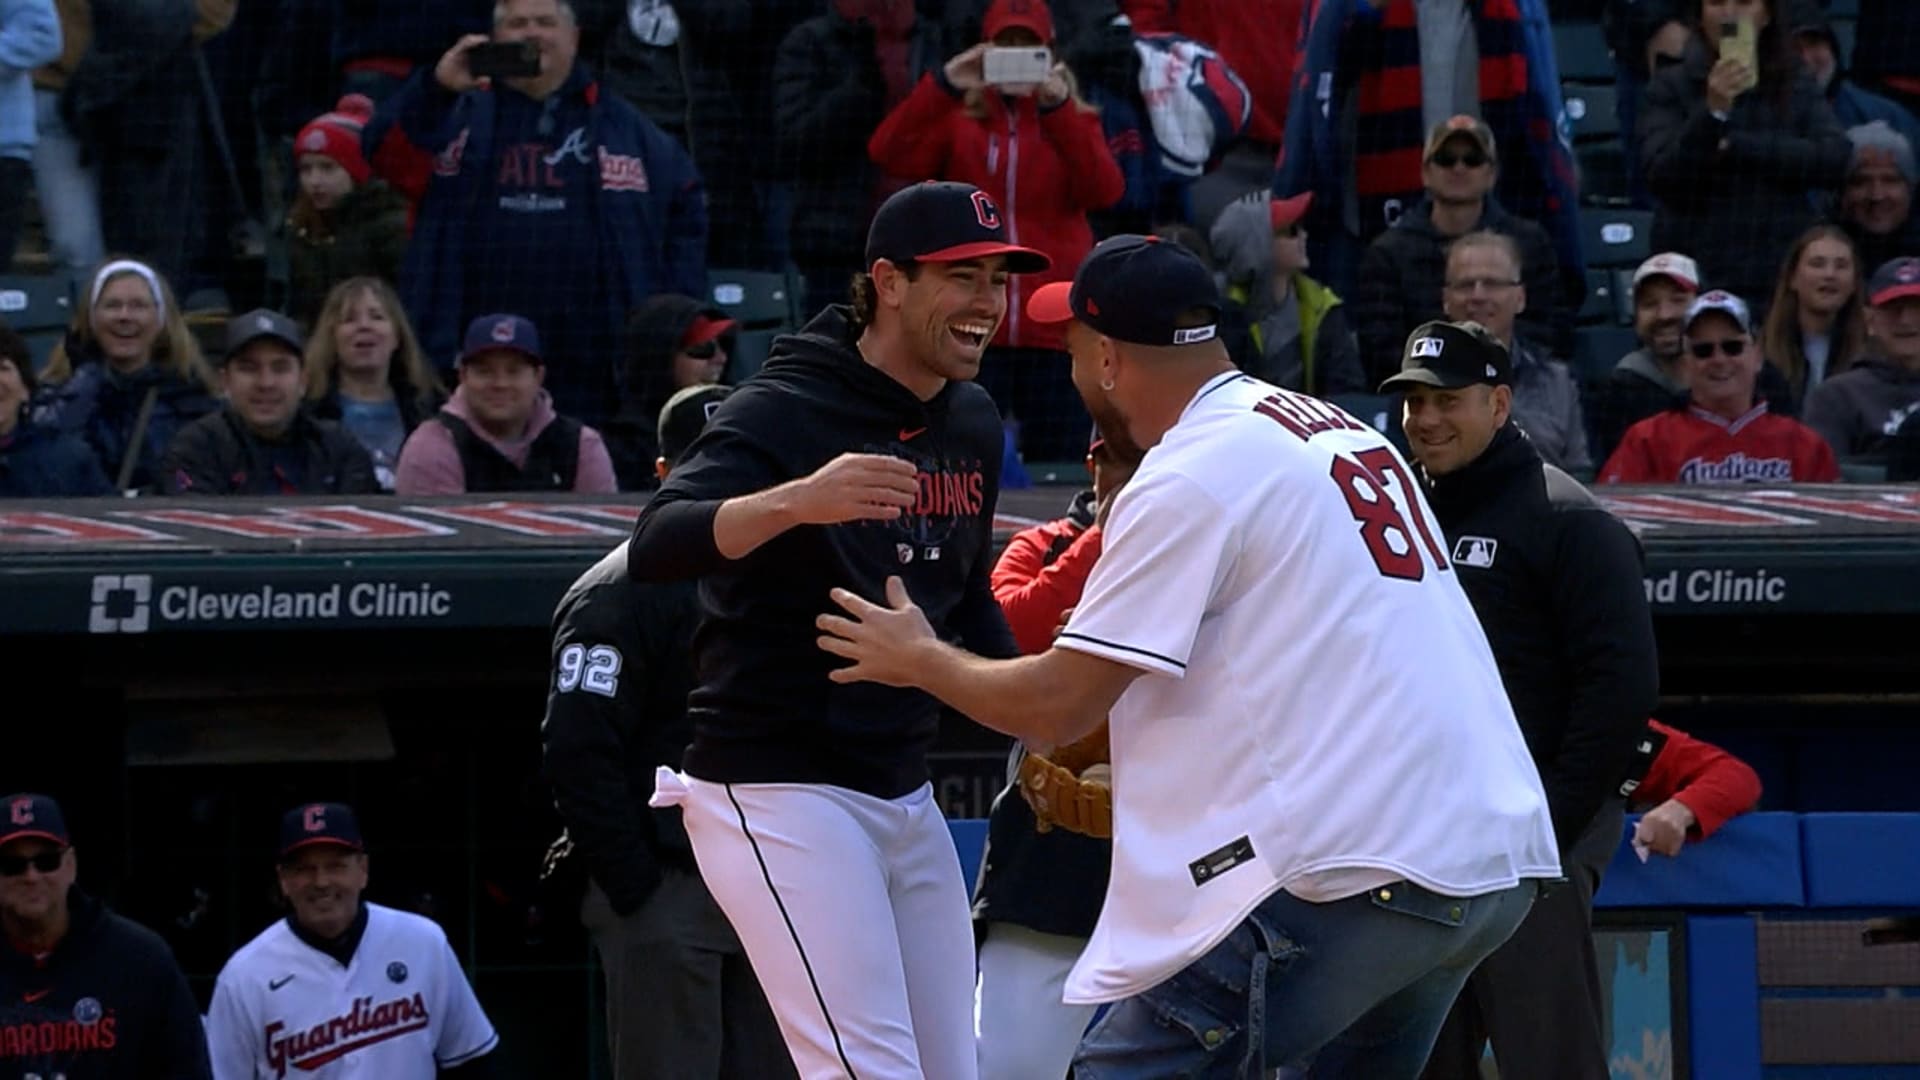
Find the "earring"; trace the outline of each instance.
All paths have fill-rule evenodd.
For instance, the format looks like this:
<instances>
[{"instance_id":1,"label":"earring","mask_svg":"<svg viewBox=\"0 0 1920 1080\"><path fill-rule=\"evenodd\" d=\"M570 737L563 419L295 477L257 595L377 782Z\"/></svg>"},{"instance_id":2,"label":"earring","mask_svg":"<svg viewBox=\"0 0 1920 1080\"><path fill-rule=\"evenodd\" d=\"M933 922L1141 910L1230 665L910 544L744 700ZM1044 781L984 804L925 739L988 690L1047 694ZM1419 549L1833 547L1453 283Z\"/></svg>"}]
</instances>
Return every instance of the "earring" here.
<instances>
[{"instance_id":1,"label":"earring","mask_svg":"<svg viewBox=\"0 0 1920 1080\"><path fill-rule=\"evenodd\" d=\"M1110 392L1115 389L1115 383L1110 379L1103 379L1099 386L1103 391Z\"/></svg>"}]
</instances>

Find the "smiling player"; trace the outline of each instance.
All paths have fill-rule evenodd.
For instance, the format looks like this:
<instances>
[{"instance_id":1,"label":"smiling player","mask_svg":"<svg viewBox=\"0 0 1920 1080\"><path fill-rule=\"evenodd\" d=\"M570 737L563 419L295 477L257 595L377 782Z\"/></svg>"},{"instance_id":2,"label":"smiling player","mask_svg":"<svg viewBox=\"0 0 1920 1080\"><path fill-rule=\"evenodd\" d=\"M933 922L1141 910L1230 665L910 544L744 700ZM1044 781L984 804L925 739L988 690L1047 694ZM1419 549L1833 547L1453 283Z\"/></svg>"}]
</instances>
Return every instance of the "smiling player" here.
<instances>
[{"instance_id":1,"label":"smiling player","mask_svg":"<svg viewBox=\"0 0 1920 1080\"><path fill-rule=\"evenodd\" d=\"M680 773L661 770L654 805L680 805L702 876L743 942L802 1076L973 1078L972 931L957 855L929 784L926 754L938 728L939 704L920 691L834 685L827 676L831 659L813 648L813 621L826 588L837 586L876 596L889 574L907 578L940 631L990 655L1013 656L1016 647L987 581L1003 439L999 416L985 392L970 383L1007 309L1008 275L1046 268L1045 255L1007 243L999 206L972 185L938 182L907 187L880 207L867 238L867 272L855 277L852 307L830 306L798 333L778 340L763 371L729 397L641 515L628 553L631 574L643 582L700 576L703 619L693 641L697 681L687 710L695 732Z\"/></svg>"}]
</instances>

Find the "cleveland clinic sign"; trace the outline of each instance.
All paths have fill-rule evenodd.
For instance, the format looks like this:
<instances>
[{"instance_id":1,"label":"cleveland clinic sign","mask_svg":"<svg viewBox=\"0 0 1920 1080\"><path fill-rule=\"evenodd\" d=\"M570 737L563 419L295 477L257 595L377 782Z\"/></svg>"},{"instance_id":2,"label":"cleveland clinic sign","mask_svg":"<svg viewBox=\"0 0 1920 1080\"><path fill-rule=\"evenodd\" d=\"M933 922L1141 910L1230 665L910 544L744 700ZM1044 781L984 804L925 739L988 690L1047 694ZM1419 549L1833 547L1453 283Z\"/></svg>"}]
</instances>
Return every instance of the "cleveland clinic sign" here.
<instances>
[{"instance_id":1,"label":"cleveland clinic sign","mask_svg":"<svg viewBox=\"0 0 1920 1080\"><path fill-rule=\"evenodd\" d=\"M366 581L329 583L310 588L289 588L267 584L238 588L186 583L157 585L152 574L103 574L93 577L87 626L90 633L140 633L159 627L199 625L206 628L263 624L295 625L417 623L447 619L454 613L453 597L449 591L426 582Z\"/></svg>"}]
</instances>

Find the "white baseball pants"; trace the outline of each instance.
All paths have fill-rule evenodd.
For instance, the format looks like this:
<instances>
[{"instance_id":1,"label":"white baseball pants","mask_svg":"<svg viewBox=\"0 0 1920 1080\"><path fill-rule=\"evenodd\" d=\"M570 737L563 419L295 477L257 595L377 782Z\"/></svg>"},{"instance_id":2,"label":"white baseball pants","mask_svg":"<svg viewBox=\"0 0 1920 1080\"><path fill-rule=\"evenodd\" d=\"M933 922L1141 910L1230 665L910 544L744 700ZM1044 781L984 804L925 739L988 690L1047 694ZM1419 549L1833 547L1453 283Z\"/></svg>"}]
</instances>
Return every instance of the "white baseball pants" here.
<instances>
[{"instance_id":1,"label":"white baseball pants","mask_svg":"<svg viewBox=\"0 0 1920 1080\"><path fill-rule=\"evenodd\" d=\"M680 805L702 877L746 949L802 1080L977 1080L971 1014L974 956L967 897L952 836L928 786L891 801L823 784L714 784L662 768L657 774L653 806Z\"/></svg>"},{"instance_id":2,"label":"white baseball pants","mask_svg":"<svg viewBox=\"0 0 1920 1080\"><path fill-rule=\"evenodd\" d=\"M1060 1080L1067 1076L1075 1051L1099 1007L1062 1002L1066 978L1083 950L1087 939L1043 933L1009 923L990 923L979 951L975 1012L977 1054L980 1080Z\"/></svg>"}]
</instances>

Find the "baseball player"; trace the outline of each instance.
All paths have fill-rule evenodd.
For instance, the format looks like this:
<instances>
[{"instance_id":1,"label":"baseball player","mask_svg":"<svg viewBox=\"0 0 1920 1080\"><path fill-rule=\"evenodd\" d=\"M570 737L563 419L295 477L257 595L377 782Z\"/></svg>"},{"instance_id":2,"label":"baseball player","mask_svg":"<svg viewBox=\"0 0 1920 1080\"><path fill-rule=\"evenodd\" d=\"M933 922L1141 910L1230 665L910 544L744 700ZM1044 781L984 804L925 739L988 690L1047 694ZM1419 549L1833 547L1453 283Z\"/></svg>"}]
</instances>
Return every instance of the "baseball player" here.
<instances>
[{"instance_id":1,"label":"baseball player","mask_svg":"<svg viewBox=\"0 0 1920 1080\"><path fill-rule=\"evenodd\" d=\"M678 809L647 810L656 766L679 764L687 743L686 701L693 675L688 646L700 612L694 581L638 586L629 579L628 544L622 543L574 582L556 609L552 650L554 671L542 733L544 772L566 825L565 848L584 865L588 880L579 910L604 970L610 1058L617 1080L710 1080L716 1076L776 1080L783 1072L785 1049L741 944L700 878ZM671 396L659 412L656 475L662 480L730 391L722 385L687 386Z\"/></svg>"},{"instance_id":2,"label":"baseball player","mask_svg":"<svg viewBox=\"0 0 1920 1080\"><path fill-rule=\"evenodd\" d=\"M939 703L919 691L835 685L827 676L832 661L811 646L823 589L835 585L874 593L891 573L915 582L934 626L988 655L1014 656L1015 646L988 582L1004 431L991 399L970 381L1007 309L1008 275L1045 268L1045 255L1008 243L1000 206L971 184L929 182L896 192L875 214L866 245L868 272L855 276L851 306L831 305L798 333L778 339L763 371L732 394L641 514L628 552L631 573L648 581L700 576L703 620L693 639L697 684L688 702L694 737L679 772L660 770L653 805L679 805L701 874L744 945L802 1077L970 1079L976 1074L971 1016L973 953L966 894L947 824L932 797L926 753L938 730Z\"/></svg>"},{"instance_id":3,"label":"baseball player","mask_svg":"<svg viewBox=\"0 0 1920 1080\"><path fill-rule=\"evenodd\" d=\"M830 676L850 689L864 683L921 687L978 721L1039 746L1071 744L1110 715L1113 867L1101 918L1065 985L1066 1002L1118 1002L1083 1039L1075 1064L1077 1078L1255 1075L1279 1066L1379 1080L1414 1077L1468 971L1512 932L1559 863L1544 796L1488 648L1406 464L1378 432L1327 404L1238 373L1216 337L1220 298L1208 268L1184 249L1146 237L1118 236L1098 245L1070 284L1036 290L1028 316L1067 323L1074 380L1104 433L1125 430L1148 454L1115 501L1084 596L1052 649L1010 661L977 657L938 638L898 577L886 583L884 605L842 586L831 597L845 613L819 616L823 651L854 661Z\"/></svg>"},{"instance_id":4,"label":"baseball player","mask_svg":"<svg viewBox=\"0 0 1920 1080\"><path fill-rule=\"evenodd\" d=\"M425 918L362 901L369 868L357 819L350 807L336 803L311 803L287 811L280 829L278 879L292 912L237 951L218 976L205 1028L216 1080L284 1080L289 1074L323 1080L376 1076L384 1080L471 1080L496 1076L488 1056L499 1040L477 1001L442 928Z\"/></svg>"},{"instance_id":5,"label":"baseball player","mask_svg":"<svg viewBox=\"0 0 1920 1080\"><path fill-rule=\"evenodd\" d=\"M0 799L0 1076L8 1080L146 1080L201 1080L208 1076L207 1052L192 991L166 944L154 933L117 914L75 885L78 858L60 806L45 794L19 793Z\"/></svg>"}]
</instances>

